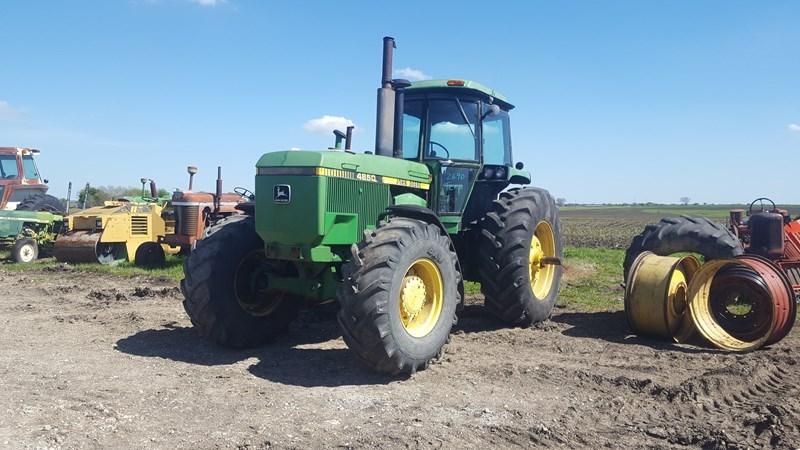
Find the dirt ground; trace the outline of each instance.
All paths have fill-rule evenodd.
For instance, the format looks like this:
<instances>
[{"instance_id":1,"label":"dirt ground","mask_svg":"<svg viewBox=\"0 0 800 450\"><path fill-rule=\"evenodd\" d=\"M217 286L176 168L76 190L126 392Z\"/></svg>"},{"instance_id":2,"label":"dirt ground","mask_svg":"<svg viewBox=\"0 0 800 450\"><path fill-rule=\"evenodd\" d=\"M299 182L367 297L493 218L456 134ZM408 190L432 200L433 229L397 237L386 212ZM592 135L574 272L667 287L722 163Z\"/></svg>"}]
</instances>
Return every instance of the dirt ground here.
<instances>
[{"instance_id":1,"label":"dirt ground","mask_svg":"<svg viewBox=\"0 0 800 450\"><path fill-rule=\"evenodd\" d=\"M443 360L408 379L389 379L364 370L347 350L337 330L333 309L305 313L284 339L253 351L227 351L206 342L195 335L182 309L175 282L142 278L117 278L59 270L25 273L4 271L0 266L0 406L0 448L11 448L467 448L559 447L566 448L800 448L800 332L796 331L775 347L742 356L627 336L622 312L583 313L559 308L551 321L532 329L507 329L486 315L477 297L469 300Z\"/></svg>"}]
</instances>

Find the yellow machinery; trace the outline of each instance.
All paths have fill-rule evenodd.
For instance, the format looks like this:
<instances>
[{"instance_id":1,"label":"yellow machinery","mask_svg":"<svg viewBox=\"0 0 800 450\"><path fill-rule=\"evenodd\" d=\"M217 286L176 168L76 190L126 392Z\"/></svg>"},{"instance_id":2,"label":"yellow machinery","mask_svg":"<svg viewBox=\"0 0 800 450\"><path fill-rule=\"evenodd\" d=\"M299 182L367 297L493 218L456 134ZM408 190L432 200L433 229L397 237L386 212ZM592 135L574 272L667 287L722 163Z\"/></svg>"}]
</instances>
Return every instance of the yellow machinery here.
<instances>
[{"instance_id":1,"label":"yellow machinery","mask_svg":"<svg viewBox=\"0 0 800 450\"><path fill-rule=\"evenodd\" d=\"M174 231L168 229L168 224L162 216L165 208L162 204L154 202L110 201L101 206L87 209L67 217L69 231L56 239L54 252L57 260L64 262L98 262L105 264L126 260L134 262L138 259L146 260L151 255L153 246L160 246L156 242L159 237ZM174 253L178 250L163 245L163 250L168 253ZM145 265L152 265L150 260Z\"/></svg>"}]
</instances>

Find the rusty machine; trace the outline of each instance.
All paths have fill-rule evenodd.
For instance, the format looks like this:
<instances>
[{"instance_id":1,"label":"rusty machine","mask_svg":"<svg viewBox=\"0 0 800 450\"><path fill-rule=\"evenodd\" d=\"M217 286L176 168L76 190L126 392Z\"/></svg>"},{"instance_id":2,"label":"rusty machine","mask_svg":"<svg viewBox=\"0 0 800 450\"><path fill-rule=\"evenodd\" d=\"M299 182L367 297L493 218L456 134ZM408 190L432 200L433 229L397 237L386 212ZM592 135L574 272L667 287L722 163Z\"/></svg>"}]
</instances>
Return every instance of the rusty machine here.
<instances>
[{"instance_id":1,"label":"rusty machine","mask_svg":"<svg viewBox=\"0 0 800 450\"><path fill-rule=\"evenodd\" d=\"M758 198L752 202L747 210L741 209L734 209L730 211L730 219L729 228L740 240L746 253L753 254L766 258L774 262L786 273L799 300L800 298L800 216L793 219L788 210L777 207L774 201L768 198Z\"/></svg>"}]
</instances>

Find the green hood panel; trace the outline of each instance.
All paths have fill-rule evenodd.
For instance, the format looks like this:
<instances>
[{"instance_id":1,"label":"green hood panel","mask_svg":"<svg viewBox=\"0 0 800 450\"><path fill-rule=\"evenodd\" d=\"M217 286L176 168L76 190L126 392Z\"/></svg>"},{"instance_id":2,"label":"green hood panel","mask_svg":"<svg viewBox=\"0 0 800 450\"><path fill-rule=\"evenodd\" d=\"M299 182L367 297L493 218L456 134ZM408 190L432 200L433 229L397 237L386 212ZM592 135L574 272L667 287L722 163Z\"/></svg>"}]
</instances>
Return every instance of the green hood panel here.
<instances>
[{"instance_id":1,"label":"green hood panel","mask_svg":"<svg viewBox=\"0 0 800 450\"><path fill-rule=\"evenodd\" d=\"M64 220L62 216L46 212L20 211L0 211L0 238L17 237L22 231L25 224L37 223L38 224L48 224Z\"/></svg>"},{"instance_id":2,"label":"green hood panel","mask_svg":"<svg viewBox=\"0 0 800 450\"><path fill-rule=\"evenodd\" d=\"M430 172L427 166L421 163L383 156L363 154L357 154L338 151L279 151L264 154L257 163L259 174L263 172L259 169L276 168L287 168L291 167L302 168L324 168L336 170L343 170L380 176L396 178L427 183L431 180Z\"/></svg>"}]
</instances>

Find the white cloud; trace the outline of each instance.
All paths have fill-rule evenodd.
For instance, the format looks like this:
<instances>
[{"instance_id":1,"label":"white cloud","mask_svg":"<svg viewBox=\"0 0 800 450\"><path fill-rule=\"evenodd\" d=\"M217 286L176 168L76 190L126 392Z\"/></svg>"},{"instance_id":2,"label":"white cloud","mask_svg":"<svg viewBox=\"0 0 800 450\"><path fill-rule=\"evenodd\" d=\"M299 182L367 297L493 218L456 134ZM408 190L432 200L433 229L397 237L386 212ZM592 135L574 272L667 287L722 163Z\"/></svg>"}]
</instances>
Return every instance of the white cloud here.
<instances>
[{"instance_id":1,"label":"white cloud","mask_svg":"<svg viewBox=\"0 0 800 450\"><path fill-rule=\"evenodd\" d=\"M213 7L222 4L226 2L226 0L189 0L193 3L203 6Z\"/></svg>"},{"instance_id":2,"label":"white cloud","mask_svg":"<svg viewBox=\"0 0 800 450\"><path fill-rule=\"evenodd\" d=\"M800 124L795 123L791 123L788 125L788 129L791 131L796 132L800 132Z\"/></svg>"},{"instance_id":3,"label":"white cloud","mask_svg":"<svg viewBox=\"0 0 800 450\"><path fill-rule=\"evenodd\" d=\"M303 126L304 129L309 132L319 134L328 134L332 133L334 129L337 129L344 132L348 126L353 126L354 124L352 120L339 116L324 115L321 117L309 120Z\"/></svg>"},{"instance_id":4,"label":"white cloud","mask_svg":"<svg viewBox=\"0 0 800 450\"><path fill-rule=\"evenodd\" d=\"M13 107L6 101L0 100L0 121L7 120L11 120L19 118L23 114Z\"/></svg>"},{"instance_id":5,"label":"white cloud","mask_svg":"<svg viewBox=\"0 0 800 450\"><path fill-rule=\"evenodd\" d=\"M413 81L430 80L432 77L426 74L421 70L408 67L400 69L394 71L394 77L399 78L406 79L413 82Z\"/></svg>"}]
</instances>

